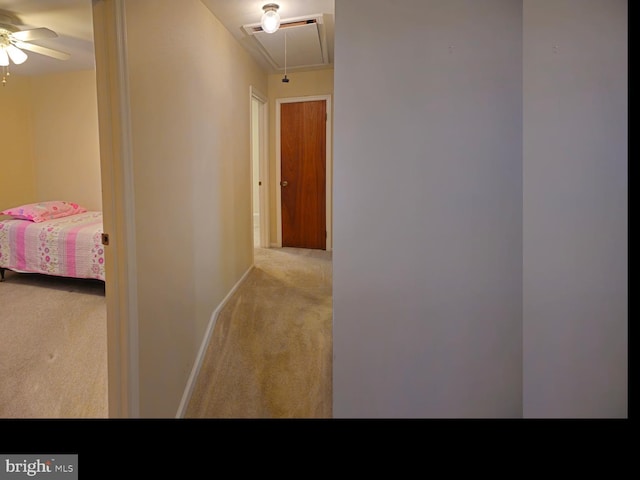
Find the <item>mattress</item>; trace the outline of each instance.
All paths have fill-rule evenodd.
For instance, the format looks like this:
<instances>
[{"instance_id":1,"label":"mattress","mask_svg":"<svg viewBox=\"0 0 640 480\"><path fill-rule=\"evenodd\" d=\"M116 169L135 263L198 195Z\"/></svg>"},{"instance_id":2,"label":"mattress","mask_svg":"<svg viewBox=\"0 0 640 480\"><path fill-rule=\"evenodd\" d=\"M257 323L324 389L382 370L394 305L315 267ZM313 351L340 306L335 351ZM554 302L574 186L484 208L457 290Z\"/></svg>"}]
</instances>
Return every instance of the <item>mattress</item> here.
<instances>
[{"instance_id":1,"label":"mattress","mask_svg":"<svg viewBox=\"0 0 640 480\"><path fill-rule=\"evenodd\" d=\"M0 221L0 267L23 273L34 273L77 278L105 280L104 257L104 248L102 244L103 223L101 211L90 211L82 213L37 223L28 220L12 219Z\"/></svg>"}]
</instances>

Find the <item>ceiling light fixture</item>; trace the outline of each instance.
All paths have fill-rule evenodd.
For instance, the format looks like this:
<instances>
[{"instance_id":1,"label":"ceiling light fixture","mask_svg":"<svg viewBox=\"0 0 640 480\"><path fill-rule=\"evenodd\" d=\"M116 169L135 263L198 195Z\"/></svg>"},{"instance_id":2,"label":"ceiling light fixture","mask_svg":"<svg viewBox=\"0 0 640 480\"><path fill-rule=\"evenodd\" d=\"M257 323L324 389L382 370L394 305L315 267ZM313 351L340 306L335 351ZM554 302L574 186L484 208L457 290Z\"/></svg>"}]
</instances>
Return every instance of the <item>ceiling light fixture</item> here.
<instances>
[{"instance_id":1,"label":"ceiling light fixture","mask_svg":"<svg viewBox=\"0 0 640 480\"><path fill-rule=\"evenodd\" d=\"M280 16L278 12L279 5L274 3L270 3L263 6L264 13L261 19L261 26L264 32L268 33L272 33L276 32L279 28L280 24Z\"/></svg>"},{"instance_id":2,"label":"ceiling light fixture","mask_svg":"<svg viewBox=\"0 0 640 480\"><path fill-rule=\"evenodd\" d=\"M10 74L9 69L11 63L18 65L23 63L28 59L28 55L23 51L25 50L61 60L67 60L70 56L68 53L62 52L38 45L30 43L31 41L58 37L57 34L52 30L43 27L21 30L12 23L12 19L5 15L0 14L0 66L2 74L2 85L5 86L7 82L7 78Z\"/></svg>"},{"instance_id":3,"label":"ceiling light fixture","mask_svg":"<svg viewBox=\"0 0 640 480\"><path fill-rule=\"evenodd\" d=\"M6 85L6 77L10 75L8 69L10 65L10 61L17 65L24 63L28 58L27 54L15 46L10 36L12 32L3 28L0 28L0 66L2 69L2 86Z\"/></svg>"}]
</instances>

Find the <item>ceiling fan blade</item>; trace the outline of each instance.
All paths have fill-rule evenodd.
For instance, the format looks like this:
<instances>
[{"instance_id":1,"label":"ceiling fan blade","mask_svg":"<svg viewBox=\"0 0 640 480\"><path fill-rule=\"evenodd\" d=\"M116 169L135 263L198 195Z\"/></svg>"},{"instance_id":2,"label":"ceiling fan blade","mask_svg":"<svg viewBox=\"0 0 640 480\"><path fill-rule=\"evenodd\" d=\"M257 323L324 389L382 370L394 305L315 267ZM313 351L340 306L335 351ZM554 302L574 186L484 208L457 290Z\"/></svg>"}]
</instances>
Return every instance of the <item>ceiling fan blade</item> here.
<instances>
[{"instance_id":1,"label":"ceiling fan blade","mask_svg":"<svg viewBox=\"0 0 640 480\"><path fill-rule=\"evenodd\" d=\"M36 28L27 30L17 31L12 33L12 37L19 41L29 41L42 39L47 38L56 38L58 35L53 31L47 28L41 27L43 28Z\"/></svg>"},{"instance_id":2,"label":"ceiling fan blade","mask_svg":"<svg viewBox=\"0 0 640 480\"><path fill-rule=\"evenodd\" d=\"M55 58L61 60L68 60L71 55L67 53L55 50L49 48L20 41L15 42L15 46L21 49L30 51L36 53Z\"/></svg>"}]
</instances>

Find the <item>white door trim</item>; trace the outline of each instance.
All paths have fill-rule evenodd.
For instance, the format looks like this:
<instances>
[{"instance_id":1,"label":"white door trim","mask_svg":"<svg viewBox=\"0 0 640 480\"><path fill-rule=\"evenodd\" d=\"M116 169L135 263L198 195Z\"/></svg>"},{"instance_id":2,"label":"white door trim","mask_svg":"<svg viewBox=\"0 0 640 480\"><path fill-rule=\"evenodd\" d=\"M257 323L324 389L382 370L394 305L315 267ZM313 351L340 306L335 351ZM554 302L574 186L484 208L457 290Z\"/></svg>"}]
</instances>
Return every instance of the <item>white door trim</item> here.
<instances>
[{"instance_id":1,"label":"white door trim","mask_svg":"<svg viewBox=\"0 0 640 480\"><path fill-rule=\"evenodd\" d=\"M133 171L128 77L126 51L125 0L98 0L93 2L93 26L97 71L96 82L98 103L101 175L103 207L103 231L109 234L109 245L105 247L107 322L108 414L110 418L139 418L139 385L136 248L135 229Z\"/></svg>"},{"instance_id":2,"label":"white door trim","mask_svg":"<svg viewBox=\"0 0 640 480\"><path fill-rule=\"evenodd\" d=\"M331 151L331 124L332 118L331 95L317 95L315 96L293 97L276 99L276 123L275 127L276 157L275 161L276 177L275 187L276 191L276 201L277 247L282 249L282 216L281 193L280 183L281 181L281 104L312 101L325 100L326 104L327 119L326 124L326 223L327 234L326 243L326 251L332 250L332 171L331 166L332 160Z\"/></svg>"},{"instance_id":3,"label":"white door trim","mask_svg":"<svg viewBox=\"0 0 640 480\"><path fill-rule=\"evenodd\" d=\"M259 103L259 177L262 184L260 190L259 206L260 222L260 246L268 249L270 241L269 237L270 233L269 210L269 173L268 150L268 98L253 86L250 86L250 100L256 99ZM253 162L251 162L251 180L253 183ZM253 143L253 137L251 134L251 140ZM250 151L253 152L253 144ZM253 187L251 190L253 196Z\"/></svg>"}]
</instances>

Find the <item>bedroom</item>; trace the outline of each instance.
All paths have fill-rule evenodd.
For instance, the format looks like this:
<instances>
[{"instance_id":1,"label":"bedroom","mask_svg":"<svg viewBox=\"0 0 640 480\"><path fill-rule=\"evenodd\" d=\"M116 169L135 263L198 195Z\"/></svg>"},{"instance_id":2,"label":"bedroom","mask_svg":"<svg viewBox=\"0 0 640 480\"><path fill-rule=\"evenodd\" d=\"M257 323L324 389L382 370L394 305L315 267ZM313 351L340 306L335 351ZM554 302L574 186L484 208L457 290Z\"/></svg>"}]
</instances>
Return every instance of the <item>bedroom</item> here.
<instances>
[{"instance_id":1,"label":"bedroom","mask_svg":"<svg viewBox=\"0 0 640 480\"><path fill-rule=\"evenodd\" d=\"M0 211L28 204L49 201L73 202L83 209L101 214L102 203L96 83L94 57L80 52L93 41L91 29L74 32L74 39L49 39L46 46L74 54L65 62L29 52L27 61L21 65L11 64L5 84L0 89L0 140L4 148L0 158ZM68 405L80 406L80 402L65 402L65 398L81 391L69 378L77 374L86 379L106 376L106 312L104 284L101 280L78 281L74 279L52 276L45 278L6 270L1 273L7 279L0 284L3 328L2 369L4 387L0 395L0 417L31 417L106 416L106 383L100 381L91 395L97 395L98 400L76 410ZM35 27L45 26L53 30L70 19L82 19L84 24L91 25L92 12L88 2L65 5L64 16L52 15L62 4L50 2L51 11L35 10L27 5L19 19L11 14L8 20ZM21 372L29 372L22 381L16 382L7 363L20 361ZM1 0L0 15L13 11L12 2ZM50 326L48 335L38 335L43 326ZM76 223L83 214L76 211L72 219ZM50 262L49 266L55 274L58 266ZM21 318L20 329L12 319ZM24 265L24 271L32 271L29 263ZM9 220L10 216L0 215L0 220ZM78 276L84 276L78 263ZM66 315L55 314L65 308ZM4 261L3 266L18 266ZM103 406L92 410L91 404Z\"/></svg>"}]
</instances>

